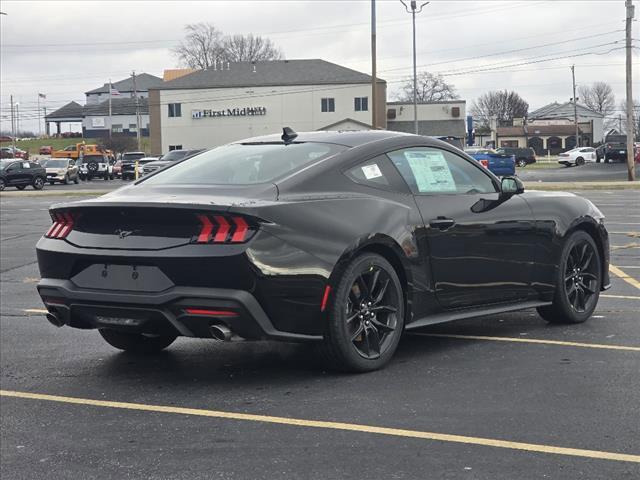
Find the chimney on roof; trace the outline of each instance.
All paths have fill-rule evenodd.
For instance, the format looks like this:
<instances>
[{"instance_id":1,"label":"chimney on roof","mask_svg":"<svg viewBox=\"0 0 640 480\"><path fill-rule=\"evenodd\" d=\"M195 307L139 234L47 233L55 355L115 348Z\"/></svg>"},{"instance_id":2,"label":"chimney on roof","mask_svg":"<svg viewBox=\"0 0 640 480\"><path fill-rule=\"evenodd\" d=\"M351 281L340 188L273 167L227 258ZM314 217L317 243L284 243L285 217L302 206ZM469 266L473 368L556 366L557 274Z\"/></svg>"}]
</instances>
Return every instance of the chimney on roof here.
<instances>
[{"instance_id":1,"label":"chimney on roof","mask_svg":"<svg viewBox=\"0 0 640 480\"><path fill-rule=\"evenodd\" d=\"M227 62L227 70L230 70L230 62Z\"/></svg>"},{"instance_id":2,"label":"chimney on roof","mask_svg":"<svg viewBox=\"0 0 640 480\"><path fill-rule=\"evenodd\" d=\"M256 66L254 62L253 65L253 73L256 73Z\"/></svg>"}]
</instances>

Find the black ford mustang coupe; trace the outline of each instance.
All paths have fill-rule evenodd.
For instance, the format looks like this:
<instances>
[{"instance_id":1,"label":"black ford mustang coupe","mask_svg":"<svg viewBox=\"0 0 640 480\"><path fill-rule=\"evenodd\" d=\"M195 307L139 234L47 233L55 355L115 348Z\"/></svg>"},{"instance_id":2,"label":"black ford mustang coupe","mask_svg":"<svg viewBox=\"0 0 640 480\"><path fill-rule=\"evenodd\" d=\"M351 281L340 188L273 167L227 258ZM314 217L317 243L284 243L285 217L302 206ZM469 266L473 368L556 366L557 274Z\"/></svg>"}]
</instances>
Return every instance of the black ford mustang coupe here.
<instances>
[{"instance_id":1,"label":"black ford mustang coupe","mask_svg":"<svg viewBox=\"0 0 640 480\"><path fill-rule=\"evenodd\" d=\"M435 139L386 131L299 133L285 128L283 135L260 137L215 148L180 162L100 198L52 206L53 224L36 246L42 280L37 287L51 323L85 329L96 328L109 344L126 351L149 352L164 349L180 336L218 339L268 339L312 343L333 368L365 372L386 365L394 353L403 331L452 320L535 307L544 319L553 323L581 323L593 313L601 290L608 288L609 243L601 212L588 200L568 193L526 192L518 178L504 177L502 181L455 147Z\"/></svg>"}]
</instances>

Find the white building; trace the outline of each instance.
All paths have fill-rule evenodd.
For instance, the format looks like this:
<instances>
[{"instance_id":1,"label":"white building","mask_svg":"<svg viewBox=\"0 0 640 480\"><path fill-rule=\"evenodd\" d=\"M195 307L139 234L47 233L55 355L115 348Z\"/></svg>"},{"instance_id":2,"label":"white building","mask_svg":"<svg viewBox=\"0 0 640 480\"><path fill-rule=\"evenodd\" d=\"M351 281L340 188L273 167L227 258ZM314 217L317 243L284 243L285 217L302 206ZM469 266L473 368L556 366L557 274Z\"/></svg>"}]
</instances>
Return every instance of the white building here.
<instances>
[{"instance_id":1,"label":"white building","mask_svg":"<svg viewBox=\"0 0 640 480\"><path fill-rule=\"evenodd\" d=\"M418 116L418 133L421 135L441 137L455 137L464 139L466 132L465 120L466 116L466 102L462 100L450 100L452 101L428 102L419 102L417 106ZM387 107L387 129L415 134L414 115L414 106L412 102L388 102Z\"/></svg>"},{"instance_id":2,"label":"white building","mask_svg":"<svg viewBox=\"0 0 640 480\"><path fill-rule=\"evenodd\" d=\"M146 73L142 73L136 76L135 88L134 90L133 78L131 77L112 83L113 87L118 93L117 97L112 98L133 98L137 92L137 98L147 98L148 94L149 88L161 85L164 79ZM109 99L109 84L105 82L104 86L85 92L86 100L86 105L96 104Z\"/></svg>"},{"instance_id":3,"label":"white building","mask_svg":"<svg viewBox=\"0 0 640 480\"><path fill-rule=\"evenodd\" d=\"M249 137L280 132L285 125L299 131L353 129L371 128L371 76L320 59L254 62L241 62L225 64L220 68L197 71L149 89L150 140L152 152L157 154L180 148L205 148L219 145ZM378 78L378 125L386 128L386 82Z\"/></svg>"}]
</instances>

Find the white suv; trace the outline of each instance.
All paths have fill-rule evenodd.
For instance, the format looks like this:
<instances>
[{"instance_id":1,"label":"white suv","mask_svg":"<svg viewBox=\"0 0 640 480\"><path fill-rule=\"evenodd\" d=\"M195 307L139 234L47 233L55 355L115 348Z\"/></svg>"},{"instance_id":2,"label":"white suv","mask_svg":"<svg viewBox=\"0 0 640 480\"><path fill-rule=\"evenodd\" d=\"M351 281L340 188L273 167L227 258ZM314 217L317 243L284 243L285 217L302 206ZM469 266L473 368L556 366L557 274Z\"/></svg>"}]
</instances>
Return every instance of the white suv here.
<instances>
[{"instance_id":1,"label":"white suv","mask_svg":"<svg viewBox=\"0 0 640 480\"><path fill-rule=\"evenodd\" d=\"M113 168L107 155L99 154L89 154L82 157L79 173L81 180L90 180L97 177L105 180L114 179Z\"/></svg>"}]
</instances>

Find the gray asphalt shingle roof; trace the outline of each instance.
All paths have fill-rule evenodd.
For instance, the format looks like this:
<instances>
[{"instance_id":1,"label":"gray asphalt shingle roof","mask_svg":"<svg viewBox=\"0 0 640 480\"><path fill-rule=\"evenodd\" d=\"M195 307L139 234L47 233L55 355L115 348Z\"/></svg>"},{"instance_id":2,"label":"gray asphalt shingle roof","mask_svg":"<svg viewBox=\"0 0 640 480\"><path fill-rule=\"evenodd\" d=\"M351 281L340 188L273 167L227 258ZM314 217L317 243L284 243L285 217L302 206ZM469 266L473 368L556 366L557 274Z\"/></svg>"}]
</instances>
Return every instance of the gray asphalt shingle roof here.
<instances>
[{"instance_id":1,"label":"gray asphalt shingle roof","mask_svg":"<svg viewBox=\"0 0 640 480\"><path fill-rule=\"evenodd\" d=\"M63 106L56 110L45 116L46 119L54 120L60 118L83 118L83 106L74 101L72 101Z\"/></svg>"},{"instance_id":2,"label":"gray asphalt shingle roof","mask_svg":"<svg viewBox=\"0 0 640 480\"><path fill-rule=\"evenodd\" d=\"M329 84L363 84L371 82L371 77L366 74L319 59L305 59L301 60L286 60L251 62L235 62L223 65L224 69L215 69L200 70L150 88L158 90L244 87L308 85ZM385 82L378 78L378 82Z\"/></svg>"},{"instance_id":3,"label":"gray asphalt shingle roof","mask_svg":"<svg viewBox=\"0 0 640 480\"><path fill-rule=\"evenodd\" d=\"M136 111L136 103L134 98L112 98L111 104L112 115L135 115ZM84 116L107 116L109 113L109 99L96 104L89 104L85 105L83 110ZM144 98L139 98L139 113L144 115L148 114L148 99Z\"/></svg>"},{"instance_id":4,"label":"gray asphalt shingle roof","mask_svg":"<svg viewBox=\"0 0 640 480\"><path fill-rule=\"evenodd\" d=\"M573 117L574 113L574 106L572 102L568 102L561 104L553 102L530 113L528 117L531 119L542 118L558 118ZM584 106L579 104L576 107L578 115L589 117L602 117L603 115Z\"/></svg>"},{"instance_id":5,"label":"gray asphalt shingle roof","mask_svg":"<svg viewBox=\"0 0 640 480\"><path fill-rule=\"evenodd\" d=\"M136 76L136 87L137 91L148 91L149 87L154 87L162 84L163 82L162 78L157 77L153 75L145 73L142 73ZM114 87L120 92L134 92L133 83L133 79L130 77L113 83ZM109 91L107 82L102 86L86 92L84 94L91 94L108 93Z\"/></svg>"}]
</instances>

